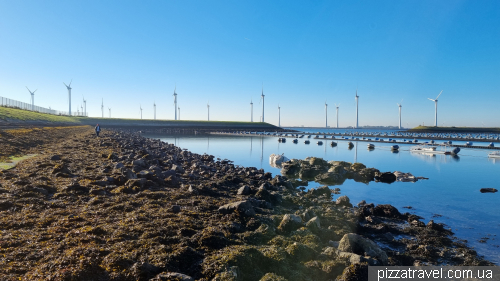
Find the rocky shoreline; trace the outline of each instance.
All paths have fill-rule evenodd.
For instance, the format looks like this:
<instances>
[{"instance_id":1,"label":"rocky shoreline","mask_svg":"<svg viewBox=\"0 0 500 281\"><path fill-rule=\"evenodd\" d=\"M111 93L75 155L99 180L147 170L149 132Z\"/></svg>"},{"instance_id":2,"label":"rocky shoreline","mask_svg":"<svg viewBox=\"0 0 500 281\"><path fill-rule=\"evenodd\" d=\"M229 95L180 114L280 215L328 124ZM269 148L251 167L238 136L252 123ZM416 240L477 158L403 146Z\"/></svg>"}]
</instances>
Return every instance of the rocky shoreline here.
<instances>
[{"instance_id":1,"label":"rocky shoreline","mask_svg":"<svg viewBox=\"0 0 500 281\"><path fill-rule=\"evenodd\" d=\"M15 147L16 142L25 143L15 153L38 153L36 157L20 162L16 168L0 172L0 280L274 280L367 280L367 265L491 265L460 241L442 224L431 221L425 225L418 216L401 212L389 205L377 205L361 202L354 207L346 196L339 196L326 186L305 191L305 182L278 175L274 177L260 168L234 166L229 160L216 159L210 155L199 155L159 141L143 138L137 133L106 131L97 139L89 127L76 127L60 131L55 130L49 135L33 134L29 137L2 132L2 140L8 139L10 147ZM331 176L324 179L339 181Z\"/></svg>"}]
</instances>

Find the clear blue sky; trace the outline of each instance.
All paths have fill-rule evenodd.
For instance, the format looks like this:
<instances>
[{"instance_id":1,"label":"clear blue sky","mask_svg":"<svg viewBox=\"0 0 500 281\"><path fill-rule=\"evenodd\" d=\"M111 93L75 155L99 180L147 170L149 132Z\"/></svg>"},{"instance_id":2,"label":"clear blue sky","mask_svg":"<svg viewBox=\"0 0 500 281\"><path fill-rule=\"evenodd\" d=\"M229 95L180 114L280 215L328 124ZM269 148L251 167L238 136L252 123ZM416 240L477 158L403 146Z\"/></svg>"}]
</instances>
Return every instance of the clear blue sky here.
<instances>
[{"instance_id":1,"label":"clear blue sky","mask_svg":"<svg viewBox=\"0 0 500 281\"><path fill-rule=\"evenodd\" d=\"M434 124L434 103L426 98L434 98L443 90L438 107L438 124L448 126L500 126L500 0L470 1L449 0L435 1L190 1L76 1L0 0L0 96L30 102L30 95L25 86L38 90L35 94L35 105L68 111L67 91L63 83L72 80L72 111L81 105L82 95L87 99L87 110L90 116L101 116L101 98L106 109L112 107L112 117L140 118L139 105L144 108L143 117L153 119L153 102L157 103L157 119L174 119L173 90L176 85L181 119L207 120L207 101L210 101L210 120L250 120L250 100L254 101L254 120L258 121L262 110L259 101L263 83L265 98L265 122L278 124L278 103L281 107L281 126L325 126L325 99L328 104L328 123L333 126L336 122L334 103L340 104L339 119L340 126L352 126L355 122L355 92L358 87L359 103L359 125L398 125L398 103L402 101L403 125Z\"/></svg>"}]
</instances>

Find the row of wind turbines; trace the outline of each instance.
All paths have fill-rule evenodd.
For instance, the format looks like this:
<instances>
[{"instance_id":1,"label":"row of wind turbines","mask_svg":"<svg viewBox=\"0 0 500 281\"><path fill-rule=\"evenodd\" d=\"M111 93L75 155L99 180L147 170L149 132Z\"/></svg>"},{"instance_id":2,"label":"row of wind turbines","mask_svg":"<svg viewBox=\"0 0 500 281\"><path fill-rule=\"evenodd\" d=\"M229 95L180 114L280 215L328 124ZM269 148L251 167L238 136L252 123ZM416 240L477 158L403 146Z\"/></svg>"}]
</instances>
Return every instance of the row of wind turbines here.
<instances>
[{"instance_id":1,"label":"row of wind turbines","mask_svg":"<svg viewBox=\"0 0 500 281\"><path fill-rule=\"evenodd\" d=\"M355 98L356 106L356 122L354 128L359 128L359 116L358 112L359 104L359 97L356 90ZM427 98L430 100L435 102L435 127L437 127L437 105L439 96L442 94L443 90L439 93L439 95L434 99ZM397 104L399 108L399 129L402 129L402 122L401 118L402 102L404 100L401 100L401 103L397 103ZM325 127L328 128L328 105L326 101L325 102ZM340 104L335 104L336 110L336 128L340 128L338 123L339 119L338 117L339 109ZM278 103L278 127L280 127L280 116L281 108ZM251 110L252 114L251 117L253 123L253 104L251 101ZM264 114L264 102L263 105L263 113L261 114ZM262 93L262 101L264 97Z\"/></svg>"},{"instance_id":2,"label":"row of wind turbines","mask_svg":"<svg viewBox=\"0 0 500 281\"><path fill-rule=\"evenodd\" d=\"M175 86L173 95L174 99L174 120L180 120L180 107L178 106L176 88ZM356 108L356 119L355 128L359 128L359 97L356 90L355 96ZM265 96L263 92L263 86L262 88L261 97L260 101L262 102L262 109L261 122L265 122L264 116L265 110ZM66 87L68 91L69 111L69 115L72 115L71 110L71 87L72 79L68 85L63 82ZM435 125L437 128L437 109L438 99L443 91L443 89L435 99L428 98L429 100L434 101L435 105ZM399 129L403 128L402 127L401 115L402 107L402 100L401 103L397 103L399 110ZM328 105L325 100L325 127L328 127ZM34 110L34 95L37 89L33 92L26 86L31 95L31 100L32 110ZM340 104L335 104L336 110L336 127L339 128L338 118L339 114L339 108ZM278 127L282 126L281 125L281 108L278 103ZM82 113L86 116L87 112L86 107L86 101L84 97L83 98ZM210 105L207 101L207 120L210 121ZM251 111L251 122L253 122L253 103L252 99L250 103ZM104 118L104 107L103 100L102 98L101 110L102 114L102 118ZM156 102L154 102L154 120L156 120ZM143 110L142 105L140 105L140 115L142 120L142 112ZM108 107L109 114L109 118L111 118L111 108Z\"/></svg>"},{"instance_id":3,"label":"row of wind turbines","mask_svg":"<svg viewBox=\"0 0 500 281\"><path fill-rule=\"evenodd\" d=\"M71 108L71 92L72 88L71 87L72 79L69 84L70 85L68 85L63 82L63 83L66 87L68 91L69 109L68 113L70 114L68 115L72 115ZM31 95L31 104L33 112L35 108L34 101L34 95L37 90L37 89L34 91L32 91L26 86L27 89ZM83 100L83 105L81 105L82 113L83 115L83 112L86 116L86 101L84 97Z\"/></svg>"}]
</instances>

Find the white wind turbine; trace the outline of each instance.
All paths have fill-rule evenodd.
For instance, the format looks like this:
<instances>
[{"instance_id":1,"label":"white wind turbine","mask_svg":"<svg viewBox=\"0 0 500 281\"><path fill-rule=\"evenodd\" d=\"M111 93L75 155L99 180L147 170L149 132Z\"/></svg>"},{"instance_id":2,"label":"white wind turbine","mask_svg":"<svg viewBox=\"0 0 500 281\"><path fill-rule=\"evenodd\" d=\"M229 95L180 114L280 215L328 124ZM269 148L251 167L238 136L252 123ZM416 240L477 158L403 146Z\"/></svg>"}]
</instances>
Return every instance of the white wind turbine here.
<instances>
[{"instance_id":1,"label":"white wind turbine","mask_svg":"<svg viewBox=\"0 0 500 281\"><path fill-rule=\"evenodd\" d=\"M280 127L280 107L278 103L278 112L279 118L278 127Z\"/></svg>"},{"instance_id":2,"label":"white wind turbine","mask_svg":"<svg viewBox=\"0 0 500 281\"><path fill-rule=\"evenodd\" d=\"M178 111L179 115L178 113L178 119L181 120L181 119L180 115L181 117L180 112L180 107L178 107Z\"/></svg>"},{"instance_id":3,"label":"white wind turbine","mask_svg":"<svg viewBox=\"0 0 500 281\"><path fill-rule=\"evenodd\" d=\"M401 123L402 125L401 120L401 111L403 98L400 105L400 103L397 103L397 104L399 108L399 129L400 129L402 128Z\"/></svg>"},{"instance_id":4,"label":"white wind turbine","mask_svg":"<svg viewBox=\"0 0 500 281\"><path fill-rule=\"evenodd\" d=\"M339 128L339 121L338 117L339 109L340 104L336 105L338 104L335 104L336 110L336 127Z\"/></svg>"},{"instance_id":5,"label":"white wind turbine","mask_svg":"<svg viewBox=\"0 0 500 281\"><path fill-rule=\"evenodd\" d=\"M81 108L82 116L85 116L84 113L83 105L81 103Z\"/></svg>"},{"instance_id":6,"label":"white wind turbine","mask_svg":"<svg viewBox=\"0 0 500 281\"><path fill-rule=\"evenodd\" d=\"M142 109L143 111L141 104L140 107L140 111L141 121L142 119Z\"/></svg>"},{"instance_id":7,"label":"white wind turbine","mask_svg":"<svg viewBox=\"0 0 500 281\"><path fill-rule=\"evenodd\" d=\"M210 115L210 107L209 102L207 102L207 106L208 116L208 122L210 119L209 120Z\"/></svg>"},{"instance_id":8,"label":"white wind turbine","mask_svg":"<svg viewBox=\"0 0 500 281\"><path fill-rule=\"evenodd\" d=\"M101 110L102 114L102 118L104 118L104 111L103 100L102 98Z\"/></svg>"},{"instance_id":9,"label":"white wind turbine","mask_svg":"<svg viewBox=\"0 0 500 281\"><path fill-rule=\"evenodd\" d=\"M261 115L262 119L261 122L264 122L264 107L265 109L264 104L264 99L265 95L263 93L263 86L262 88L262 92L261 96L262 104L262 117Z\"/></svg>"},{"instance_id":10,"label":"white wind turbine","mask_svg":"<svg viewBox=\"0 0 500 281\"><path fill-rule=\"evenodd\" d=\"M355 97L356 103L356 124L355 128L357 129L359 125L358 120L358 112L359 96L357 94L357 90L356 88L356 93Z\"/></svg>"},{"instance_id":11,"label":"white wind turbine","mask_svg":"<svg viewBox=\"0 0 500 281\"><path fill-rule=\"evenodd\" d=\"M109 118L111 118L111 108L108 107L109 113Z\"/></svg>"},{"instance_id":12,"label":"white wind turbine","mask_svg":"<svg viewBox=\"0 0 500 281\"><path fill-rule=\"evenodd\" d=\"M177 100L176 85L174 89L174 95L173 93L174 99L174 103L175 119L173 120L177 120Z\"/></svg>"},{"instance_id":13,"label":"white wind turbine","mask_svg":"<svg viewBox=\"0 0 500 281\"><path fill-rule=\"evenodd\" d=\"M438 99L441 94L442 94L443 90L442 90L438 96L437 95L436 99L432 99L428 98L430 100L435 102L435 127L437 127L437 109Z\"/></svg>"},{"instance_id":14,"label":"white wind turbine","mask_svg":"<svg viewBox=\"0 0 500 281\"><path fill-rule=\"evenodd\" d=\"M154 101L154 120L156 120L156 105Z\"/></svg>"},{"instance_id":15,"label":"white wind turbine","mask_svg":"<svg viewBox=\"0 0 500 281\"><path fill-rule=\"evenodd\" d=\"M71 90L72 88L70 86L72 82L72 79L69 84L70 85L66 85L63 81L63 84L67 87L69 98L69 114L71 117Z\"/></svg>"},{"instance_id":16,"label":"white wind turbine","mask_svg":"<svg viewBox=\"0 0 500 281\"><path fill-rule=\"evenodd\" d=\"M326 103L326 99L325 102L325 128L328 128L327 122L328 118L327 120L327 116L328 110L327 112L328 108L328 104Z\"/></svg>"},{"instance_id":17,"label":"white wind turbine","mask_svg":"<svg viewBox=\"0 0 500 281\"><path fill-rule=\"evenodd\" d=\"M253 102L251 98L250 108L251 106L251 122L253 122Z\"/></svg>"},{"instance_id":18,"label":"white wind turbine","mask_svg":"<svg viewBox=\"0 0 500 281\"><path fill-rule=\"evenodd\" d=\"M34 111L34 93L38 90L36 90L32 92L31 92L27 86L26 87L30 93L31 95L31 97L32 109L30 110Z\"/></svg>"},{"instance_id":19,"label":"white wind turbine","mask_svg":"<svg viewBox=\"0 0 500 281\"><path fill-rule=\"evenodd\" d=\"M86 100L85 100L83 95L82 94L84 106L84 116L87 116L86 105Z\"/></svg>"}]
</instances>

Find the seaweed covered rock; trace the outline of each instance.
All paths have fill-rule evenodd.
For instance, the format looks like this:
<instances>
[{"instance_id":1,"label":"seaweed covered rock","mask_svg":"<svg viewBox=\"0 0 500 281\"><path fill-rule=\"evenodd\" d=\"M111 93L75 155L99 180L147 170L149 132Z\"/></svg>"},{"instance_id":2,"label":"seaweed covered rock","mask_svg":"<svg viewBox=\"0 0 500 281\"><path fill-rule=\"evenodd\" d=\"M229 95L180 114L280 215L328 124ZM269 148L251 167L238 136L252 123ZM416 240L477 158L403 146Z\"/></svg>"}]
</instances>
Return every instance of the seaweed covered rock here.
<instances>
[{"instance_id":1,"label":"seaweed covered rock","mask_svg":"<svg viewBox=\"0 0 500 281\"><path fill-rule=\"evenodd\" d=\"M332 193L328 186L323 186L316 188L312 188L307 192L311 195L316 197L321 196L325 196L329 198L331 197Z\"/></svg>"},{"instance_id":2,"label":"seaweed covered rock","mask_svg":"<svg viewBox=\"0 0 500 281\"><path fill-rule=\"evenodd\" d=\"M287 281L289 280L285 278L274 273L267 273L258 281Z\"/></svg>"},{"instance_id":3,"label":"seaweed covered rock","mask_svg":"<svg viewBox=\"0 0 500 281\"><path fill-rule=\"evenodd\" d=\"M159 274L154 278L149 281L174 281L172 280L179 281L196 281L192 277L185 274L174 272L166 272L168 273L163 273Z\"/></svg>"},{"instance_id":4,"label":"seaweed covered rock","mask_svg":"<svg viewBox=\"0 0 500 281\"><path fill-rule=\"evenodd\" d=\"M279 230L284 232L288 232L293 231L303 226L302 219L298 216L294 214L286 214L283 218L278 227Z\"/></svg>"},{"instance_id":5,"label":"seaweed covered rock","mask_svg":"<svg viewBox=\"0 0 500 281\"><path fill-rule=\"evenodd\" d=\"M242 215L249 216L253 216L255 215L255 211L251 203L250 202L245 200L246 201L240 201L227 204L222 206L218 209L220 213L225 214L229 214L235 212L237 212Z\"/></svg>"},{"instance_id":6,"label":"seaweed covered rock","mask_svg":"<svg viewBox=\"0 0 500 281\"><path fill-rule=\"evenodd\" d=\"M382 172L378 172L376 173L375 174L374 179L377 181L385 183L392 183L396 181L397 177L393 173L389 172L385 172L381 173Z\"/></svg>"},{"instance_id":7,"label":"seaweed covered rock","mask_svg":"<svg viewBox=\"0 0 500 281\"><path fill-rule=\"evenodd\" d=\"M324 159L316 157L307 157L305 160L309 162L309 165L314 166L316 165L321 166L323 167L328 165L327 161L324 160Z\"/></svg>"},{"instance_id":8,"label":"seaweed covered rock","mask_svg":"<svg viewBox=\"0 0 500 281\"><path fill-rule=\"evenodd\" d=\"M283 163L282 166L281 173L282 175L296 177L296 176L300 170L300 161L296 159L292 159L291 161Z\"/></svg>"},{"instance_id":9,"label":"seaweed covered rock","mask_svg":"<svg viewBox=\"0 0 500 281\"><path fill-rule=\"evenodd\" d=\"M338 249L341 251L346 252L354 253L363 256L369 256L378 259L382 265L387 265L388 261L388 257L386 253L382 250L380 248L376 243L369 239L357 234L353 233L349 233L344 235L344 237L340 241Z\"/></svg>"},{"instance_id":10,"label":"seaweed covered rock","mask_svg":"<svg viewBox=\"0 0 500 281\"><path fill-rule=\"evenodd\" d=\"M397 208L391 205L387 204L380 204L373 208L373 215L382 217L393 218L397 218L399 219L404 218Z\"/></svg>"},{"instance_id":11,"label":"seaweed covered rock","mask_svg":"<svg viewBox=\"0 0 500 281\"><path fill-rule=\"evenodd\" d=\"M340 197L336 199L336 204L339 206L345 206L351 208L352 206L351 202L350 204L350 200L347 196L343 195L345 196L340 196Z\"/></svg>"},{"instance_id":12,"label":"seaweed covered rock","mask_svg":"<svg viewBox=\"0 0 500 281\"><path fill-rule=\"evenodd\" d=\"M316 176L315 176L314 180L318 182L323 184L336 185L340 185L344 183L347 178L344 174L339 173L335 172L329 172L323 173Z\"/></svg>"}]
</instances>

